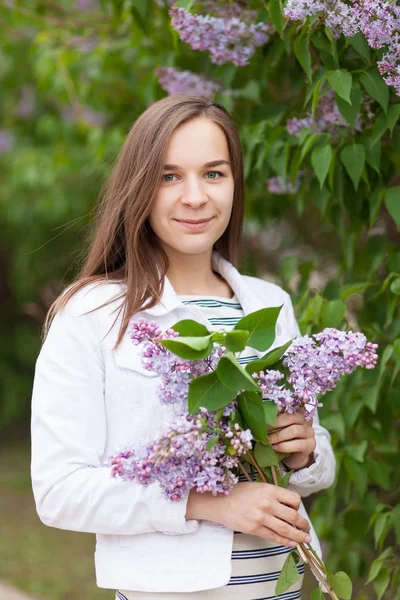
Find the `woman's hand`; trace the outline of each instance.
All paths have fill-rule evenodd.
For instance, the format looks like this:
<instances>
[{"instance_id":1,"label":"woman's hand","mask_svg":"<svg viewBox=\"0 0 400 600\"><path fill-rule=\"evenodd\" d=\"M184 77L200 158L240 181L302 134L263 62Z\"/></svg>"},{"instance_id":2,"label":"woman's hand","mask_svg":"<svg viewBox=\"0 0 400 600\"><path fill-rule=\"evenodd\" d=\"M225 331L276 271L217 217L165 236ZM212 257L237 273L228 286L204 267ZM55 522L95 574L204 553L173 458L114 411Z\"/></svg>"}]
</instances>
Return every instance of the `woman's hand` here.
<instances>
[{"instance_id":1,"label":"woman's hand","mask_svg":"<svg viewBox=\"0 0 400 600\"><path fill-rule=\"evenodd\" d=\"M299 542L308 543L312 540L309 535L310 523L297 512L301 501L300 496L296 493L287 489L266 483L254 482L240 482L235 485L229 495L221 495L214 496L210 493L200 493L190 490L187 506L186 519L203 519L222 524L233 530L265 538L274 543L293 547Z\"/></svg>"},{"instance_id":2,"label":"woman's hand","mask_svg":"<svg viewBox=\"0 0 400 600\"><path fill-rule=\"evenodd\" d=\"M285 412L278 415L274 425L272 427L268 426L269 430L281 429L279 432L269 434L269 439L274 449L279 452L291 454L282 461L290 469L297 470L311 465L314 461L313 453L316 447L315 434L312 424L312 419L306 421L303 414L299 412L291 414Z\"/></svg>"}]
</instances>

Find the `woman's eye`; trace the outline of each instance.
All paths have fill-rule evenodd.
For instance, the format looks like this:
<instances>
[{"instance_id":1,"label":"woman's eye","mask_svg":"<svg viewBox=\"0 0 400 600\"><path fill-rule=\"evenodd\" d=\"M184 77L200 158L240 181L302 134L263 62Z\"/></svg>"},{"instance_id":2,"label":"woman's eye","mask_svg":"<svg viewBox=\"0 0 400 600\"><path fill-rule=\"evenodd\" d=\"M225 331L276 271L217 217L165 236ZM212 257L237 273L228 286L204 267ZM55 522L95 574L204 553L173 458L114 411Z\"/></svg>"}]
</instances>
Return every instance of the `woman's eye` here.
<instances>
[{"instance_id":1,"label":"woman's eye","mask_svg":"<svg viewBox=\"0 0 400 600\"><path fill-rule=\"evenodd\" d=\"M211 180L215 180L219 178L219 177L223 177L225 175L221 172L217 171L210 171L206 173L207 178ZM176 175L169 173L171 174L163 174L162 178L164 182L172 182L176 176ZM212 175L212 177L208 177L208 175Z\"/></svg>"},{"instance_id":2,"label":"woman's eye","mask_svg":"<svg viewBox=\"0 0 400 600\"><path fill-rule=\"evenodd\" d=\"M218 175L222 177L223 175L223 173L218 171L211 171L206 174L208 175L212 174L214 175ZM217 177L211 177L211 179L217 179Z\"/></svg>"}]
</instances>

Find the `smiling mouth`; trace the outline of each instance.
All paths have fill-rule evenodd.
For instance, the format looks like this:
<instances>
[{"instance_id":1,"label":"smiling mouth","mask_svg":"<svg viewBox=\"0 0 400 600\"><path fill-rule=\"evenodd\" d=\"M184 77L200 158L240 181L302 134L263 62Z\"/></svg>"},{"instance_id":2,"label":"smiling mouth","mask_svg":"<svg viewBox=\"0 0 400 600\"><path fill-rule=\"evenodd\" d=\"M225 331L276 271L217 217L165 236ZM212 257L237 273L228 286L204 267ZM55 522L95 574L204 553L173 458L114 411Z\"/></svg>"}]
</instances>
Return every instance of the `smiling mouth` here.
<instances>
[{"instance_id":1,"label":"smiling mouth","mask_svg":"<svg viewBox=\"0 0 400 600\"><path fill-rule=\"evenodd\" d=\"M204 223L209 221L214 217L211 217L207 219L196 220L192 220L176 219L175 220L179 222L194 224L199 224Z\"/></svg>"}]
</instances>

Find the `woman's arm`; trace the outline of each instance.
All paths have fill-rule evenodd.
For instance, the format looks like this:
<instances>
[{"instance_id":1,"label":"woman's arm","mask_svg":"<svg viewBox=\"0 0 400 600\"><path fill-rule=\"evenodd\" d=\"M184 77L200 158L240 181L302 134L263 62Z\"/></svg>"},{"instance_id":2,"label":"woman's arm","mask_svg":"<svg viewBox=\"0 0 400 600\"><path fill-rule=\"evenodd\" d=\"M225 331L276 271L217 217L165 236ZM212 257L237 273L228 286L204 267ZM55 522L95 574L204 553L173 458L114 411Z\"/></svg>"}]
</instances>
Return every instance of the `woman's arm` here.
<instances>
[{"instance_id":1,"label":"woman's arm","mask_svg":"<svg viewBox=\"0 0 400 600\"><path fill-rule=\"evenodd\" d=\"M129 535L158 531L169 534L190 533L198 527L198 521L185 521L187 495L179 502L172 502L165 498L157 485L145 487L133 482L123 482L112 477L110 468L102 464L106 441L107 427L104 394L104 367L101 353L97 311L82 316L79 309L79 298L74 298L61 313L56 316L37 360L33 390L31 432L32 436L32 452L31 475L37 511L43 523L57 528L102 534Z\"/></svg>"}]
</instances>

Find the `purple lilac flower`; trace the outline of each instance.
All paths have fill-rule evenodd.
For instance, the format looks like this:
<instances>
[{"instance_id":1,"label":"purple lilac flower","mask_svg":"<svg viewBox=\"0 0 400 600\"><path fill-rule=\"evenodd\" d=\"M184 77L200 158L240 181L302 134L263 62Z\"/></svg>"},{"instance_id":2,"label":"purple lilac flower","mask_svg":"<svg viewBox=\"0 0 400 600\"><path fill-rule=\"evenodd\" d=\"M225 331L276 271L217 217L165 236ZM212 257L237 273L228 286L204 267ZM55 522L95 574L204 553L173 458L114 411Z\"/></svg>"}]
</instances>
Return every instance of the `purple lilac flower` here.
<instances>
[{"instance_id":1,"label":"purple lilac flower","mask_svg":"<svg viewBox=\"0 0 400 600\"><path fill-rule=\"evenodd\" d=\"M22 119L26 120L31 118L35 112L35 100L34 91L32 87L28 86L22 86L20 90L20 97L15 110L16 114Z\"/></svg>"},{"instance_id":2,"label":"purple lilac flower","mask_svg":"<svg viewBox=\"0 0 400 600\"><path fill-rule=\"evenodd\" d=\"M291 194L296 194L300 187L301 183L301 178L298 174L294 183L294 185L290 180L289 175L284 182L280 177L272 177L267 180L267 188L270 193L278 195Z\"/></svg>"},{"instance_id":3,"label":"purple lilac flower","mask_svg":"<svg viewBox=\"0 0 400 600\"><path fill-rule=\"evenodd\" d=\"M159 67L156 71L161 86L169 95L178 94L195 94L211 97L217 92L222 92L224 88L220 84L209 80L188 70L182 71L172 67Z\"/></svg>"},{"instance_id":4,"label":"purple lilac flower","mask_svg":"<svg viewBox=\"0 0 400 600\"><path fill-rule=\"evenodd\" d=\"M82 106L77 108L75 107L64 107L61 112L61 116L66 122L81 121L91 126L96 126L101 127L105 125L107 121L107 117L103 114L92 109L91 108Z\"/></svg>"},{"instance_id":5,"label":"purple lilac flower","mask_svg":"<svg viewBox=\"0 0 400 600\"><path fill-rule=\"evenodd\" d=\"M79 10L86 12L90 12L98 10L100 7L98 0L76 0L76 8Z\"/></svg>"},{"instance_id":6,"label":"purple lilac flower","mask_svg":"<svg viewBox=\"0 0 400 600\"><path fill-rule=\"evenodd\" d=\"M301 405L300 400L294 396L291 390L285 388L284 384L280 385L276 383L284 377L283 373L277 370L266 370L268 371L257 373L253 373L252 376L257 382L263 393L263 399L273 401L281 411L292 413L297 412Z\"/></svg>"},{"instance_id":7,"label":"purple lilac flower","mask_svg":"<svg viewBox=\"0 0 400 600\"><path fill-rule=\"evenodd\" d=\"M242 430L237 423L232 427L227 419L216 422L213 414L202 408L199 415L182 414L177 416L172 424L149 445L136 451L125 449L110 458L112 476L126 480L134 480L143 485L150 485L157 481L163 493L172 501L178 501L192 488L199 492L212 492L214 496L219 493L229 494L238 479L231 469L238 466L240 456L252 447L252 435L250 430ZM210 442L215 439L216 443L209 448Z\"/></svg>"},{"instance_id":8,"label":"purple lilac flower","mask_svg":"<svg viewBox=\"0 0 400 600\"><path fill-rule=\"evenodd\" d=\"M305 117L299 120L295 117L286 121L286 128L289 134L299 137L303 129L309 128L311 132L316 133L328 132L335 137L339 135L340 127L348 127L348 123L340 112L336 101L335 90L331 89L324 95L320 98L313 118L310 110ZM362 131L366 123L369 123L375 116L371 110L371 106L373 102L372 98L364 98L361 102L360 112L357 117L354 123L354 129L357 131Z\"/></svg>"},{"instance_id":9,"label":"purple lilac flower","mask_svg":"<svg viewBox=\"0 0 400 600\"><path fill-rule=\"evenodd\" d=\"M187 42L193 49L202 51L209 50L212 62L220 65L230 61L237 66L245 66L253 55L256 47L267 44L269 28L266 24L261 22L248 24L235 17L228 18L197 14L193 15L184 9L173 6L169 12L173 27L178 33L181 40Z\"/></svg>"},{"instance_id":10,"label":"purple lilac flower","mask_svg":"<svg viewBox=\"0 0 400 600\"><path fill-rule=\"evenodd\" d=\"M157 373L162 378L157 393L161 404L180 404L182 409L186 408L189 386L193 378L211 372L215 369L220 358L226 350L219 345L215 344L212 353L204 359L198 360L185 360L172 353L155 340L162 338L167 339L179 336L172 328L163 333L154 321L149 322L144 319L131 322L130 334L134 345L142 344L142 355L143 363L146 369Z\"/></svg>"},{"instance_id":11,"label":"purple lilac flower","mask_svg":"<svg viewBox=\"0 0 400 600\"><path fill-rule=\"evenodd\" d=\"M14 144L15 138L14 134L3 129L2 131L0 128L0 154L2 154L8 151L12 148Z\"/></svg>"},{"instance_id":12,"label":"purple lilac flower","mask_svg":"<svg viewBox=\"0 0 400 600\"><path fill-rule=\"evenodd\" d=\"M336 387L341 376L352 373L358 366L370 369L375 368L378 358L376 351L378 345L368 342L364 334L357 332L345 332L331 328L326 328L321 332L310 337L306 335L295 339L289 347L283 360L283 366L289 369L287 380L291 388L286 388L276 383L284 376L278 371L268 371L253 374L265 397L275 402L279 409L289 412L294 412L304 406L307 419L314 417L317 407L322 405L318 402L318 396L322 396Z\"/></svg>"},{"instance_id":13,"label":"purple lilac flower","mask_svg":"<svg viewBox=\"0 0 400 600\"><path fill-rule=\"evenodd\" d=\"M289 134L298 137L304 129L309 128L313 133L328 132L335 136L339 135L340 127L348 127L348 123L341 114L336 103L335 92L333 89L329 89L327 93L319 99L314 118L311 115L311 110L307 114L305 118L299 119L295 117L288 120L286 123L287 130ZM360 112L355 121L354 128L357 131L362 131L365 123L372 121L374 114L371 110L371 105L373 101L371 98L362 99Z\"/></svg>"},{"instance_id":14,"label":"purple lilac flower","mask_svg":"<svg viewBox=\"0 0 400 600\"><path fill-rule=\"evenodd\" d=\"M332 29L335 37L339 37L342 33L347 37L351 37L360 32L364 35L370 47L375 49L386 47L386 52L381 61L378 62L378 67L387 84L395 88L397 94L400 95L400 7L398 3L385 0L353 0L349 2L324 0L315 1L311 0L288 0L284 13L286 17L292 20L303 20L312 15L320 14L326 25Z\"/></svg>"}]
</instances>

